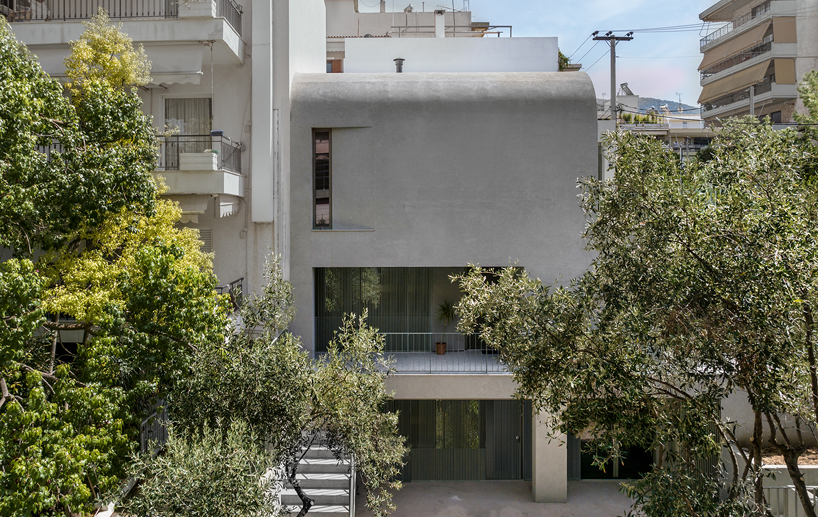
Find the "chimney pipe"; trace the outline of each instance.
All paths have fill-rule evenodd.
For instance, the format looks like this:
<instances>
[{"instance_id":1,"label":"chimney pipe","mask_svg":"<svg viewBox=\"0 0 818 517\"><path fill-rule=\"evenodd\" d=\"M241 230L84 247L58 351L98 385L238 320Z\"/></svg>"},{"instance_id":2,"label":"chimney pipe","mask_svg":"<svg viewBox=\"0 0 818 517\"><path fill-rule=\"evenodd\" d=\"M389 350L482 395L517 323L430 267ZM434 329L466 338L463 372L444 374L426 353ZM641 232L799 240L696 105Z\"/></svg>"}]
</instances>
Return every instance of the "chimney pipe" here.
<instances>
[{"instance_id":1,"label":"chimney pipe","mask_svg":"<svg viewBox=\"0 0 818 517\"><path fill-rule=\"evenodd\" d=\"M403 73L403 66L405 59L403 58L395 58L394 61L396 65L396 73Z\"/></svg>"},{"instance_id":2,"label":"chimney pipe","mask_svg":"<svg viewBox=\"0 0 818 517\"><path fill-rule=\"evenodd\" d=\"M445 10L434 10L435 18L435 38L445 38Z\"/></svg>"},{"instance_id":3,"label":"chimney pipe","mask_svg":"<svg viewBox=\"0 0 818 517\"><path fill-rule=\"evenodd\" d=\"M380 13L385 13L386 11L386 0L381 0L380 3Z\"/></svg>"}]
</instances>

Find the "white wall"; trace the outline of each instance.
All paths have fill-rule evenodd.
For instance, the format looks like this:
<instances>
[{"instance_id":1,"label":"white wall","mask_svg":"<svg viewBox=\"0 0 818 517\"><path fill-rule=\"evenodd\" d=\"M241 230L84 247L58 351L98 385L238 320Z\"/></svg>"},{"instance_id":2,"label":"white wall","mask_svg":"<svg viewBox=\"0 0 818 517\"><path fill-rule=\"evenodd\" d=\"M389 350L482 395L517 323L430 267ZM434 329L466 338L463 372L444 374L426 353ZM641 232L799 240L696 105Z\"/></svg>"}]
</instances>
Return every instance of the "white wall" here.
<instances>
[{"instance_id":1,"label":"white wall","mask_svg":"<svg viewBox=\"0 0 818 517\"><path fill-rule=\"evenodd\" d=\"M346 73L392 73L396 71L394 58L404 58L404 73L429 72L471 72L475 73L498 72L556 72L558 68L557 37L543 38L391 38L387 39L359 38L345 40L346 57L344 65Z\"/></svg>"}]
</instances>

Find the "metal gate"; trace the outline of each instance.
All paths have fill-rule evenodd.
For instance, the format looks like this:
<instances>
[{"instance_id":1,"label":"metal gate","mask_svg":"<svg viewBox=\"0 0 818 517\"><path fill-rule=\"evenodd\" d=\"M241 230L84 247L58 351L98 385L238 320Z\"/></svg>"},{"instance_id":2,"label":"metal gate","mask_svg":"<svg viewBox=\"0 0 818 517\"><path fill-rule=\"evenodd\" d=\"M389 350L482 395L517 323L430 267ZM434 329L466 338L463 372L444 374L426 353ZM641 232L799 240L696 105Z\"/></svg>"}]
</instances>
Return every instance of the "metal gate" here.
<instances>
[{"instance_id":1,"label":"metal gate","mask_svg":"<svg viewBox=\"0 0 818 517\"><path fill-rule=\"evenodd\" d=\"M402 475L403 482L423 480L510 480L531 478L531 403L514 400L402 400L390 402L389 411L399 411L399 432L406 437L410 450Z\"/></svg>"}]
</instances>

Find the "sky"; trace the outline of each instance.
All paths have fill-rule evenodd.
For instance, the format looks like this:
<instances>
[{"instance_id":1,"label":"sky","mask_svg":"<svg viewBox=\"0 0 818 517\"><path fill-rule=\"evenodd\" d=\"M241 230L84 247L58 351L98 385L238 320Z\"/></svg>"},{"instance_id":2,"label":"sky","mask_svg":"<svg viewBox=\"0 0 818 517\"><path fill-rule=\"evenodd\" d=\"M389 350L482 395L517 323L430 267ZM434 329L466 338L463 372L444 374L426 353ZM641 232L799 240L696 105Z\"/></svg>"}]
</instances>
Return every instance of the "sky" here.
<instances>
[{"instance_id":1,"label":"sky","mask_svg":"<svg viewBox=\"0 0 818 517\"><path fill-rule=\"evenodd\" d=\"M691 0L683 1L649 0L454 0L457 10L468 6L473 14L473 20L499 25L513 25L513 37L557 37L560 49L575 62L580 62L593 80L598 98L610 98L610 70L609 45L605 42L585 41L592 32L598 30L603 34L610 30L619 31L616 35L624 35L627 30L697 25L685 31L636 32L632 41L617 43L617 85L626 82L634 93L641 96L677 101L680 93L682 103L696 106L701 89L697 70L702 57L699 51L699 39L721 25L708 26L699 20L698 15L716 0ZM422 9L423 0L387 0L387 7L391 12L393 1L396 11L402 11L410 2L418 12ZM432 10L439 5L446 5L451 9L451 0L425 1L425 10ZM377 6L378 0L360 0L362 11L368 10L366 4Z\"/></svg>"}]
</instances>

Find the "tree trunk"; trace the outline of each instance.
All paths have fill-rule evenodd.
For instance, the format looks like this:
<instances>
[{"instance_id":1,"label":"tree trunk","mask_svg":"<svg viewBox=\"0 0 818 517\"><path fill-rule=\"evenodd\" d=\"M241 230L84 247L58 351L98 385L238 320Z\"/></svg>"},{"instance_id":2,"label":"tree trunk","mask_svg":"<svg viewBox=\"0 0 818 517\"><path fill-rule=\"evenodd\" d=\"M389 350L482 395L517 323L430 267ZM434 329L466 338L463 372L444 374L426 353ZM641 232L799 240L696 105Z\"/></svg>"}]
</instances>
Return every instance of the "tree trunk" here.
<instances>
[{"instance_id":1,"label":"tree trunk","mask_svg":"<svg viewBox=\"0 0 818 517\"><path fill-rule=\"evenodd\" d=\"M761 471L762 453L763 427L762 414L757 409L754 413L754 428L752 440L752 470L754 479L756 511L757 515L767 516L768 514L766 502L763 491L763 477Z\"/></svg>"},{"instance_id":2,"label":"tree trunk","mask_svg":"<svg viewBox=\"0 0 818 517\"><path fill-rule=\"evenodd\" d=\"M779 447L779 450L782 452L788 472L792 480L806 516L809 517L817 517L815 510L808 493L803 476L798 465L799 454L795 452L792 448L786 447Z\"/></svg>"},{"instance_id":3,"label":"tree trunk","mask_svg":"<svg viewBox=\"0 0 818 517\"><path fill-rule=\"evenodd\" d=\"M310 498L309 498L300 486L296 476L298 466L297 462L292 468L287 470L290 484L291 484L302 502L302 508L297 517L304 517L308 512L315 502Z\"/></svg>"},{"instance_id":4,"label":"tree trunk","mask_svg":"<svg viewBox=\"0 0 818 517\"><path fill-rule=\"evenodd\" d=\"M814 349L812 341L814 323L814 319L812 314L811 307L805 303L804 312L806 331L805 343L807 351L811 383L813 409L816 419L815 421L818 422L818 373L816 370L816 361Z\"/></svg>"}]
</instances>

